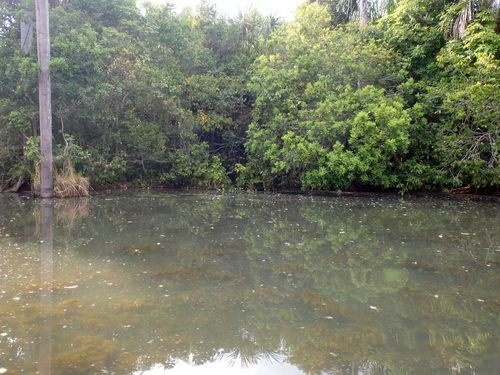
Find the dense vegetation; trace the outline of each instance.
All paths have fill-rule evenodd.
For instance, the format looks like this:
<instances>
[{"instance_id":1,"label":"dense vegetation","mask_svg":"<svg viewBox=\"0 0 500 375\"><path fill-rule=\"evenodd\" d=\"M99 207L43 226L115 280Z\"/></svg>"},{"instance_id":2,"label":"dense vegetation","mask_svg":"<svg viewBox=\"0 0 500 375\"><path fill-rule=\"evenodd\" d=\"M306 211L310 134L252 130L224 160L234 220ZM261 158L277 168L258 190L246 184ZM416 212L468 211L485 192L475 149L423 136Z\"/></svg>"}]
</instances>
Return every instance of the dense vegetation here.
<instances>
[{"instance_id":1,"label":"dense vegetation","mask_svg":"<svg viewBox=\"0 0 500 375\"><path fill-rule=\"evenodd\" d=\"M297 9L296 21L288 23L252 12L231 20L218 14L214 6L203 2L198 9L175 14L171 6L147 5L139 9L134 0L51 0L53 122L57 164L70 159L77 172L89 177L94 187L129 181L141 185L223 187L231 184L256 189L389 189L401 191L456 188L491 189L498 185L499 79L500 40L498 11L493 0L412 0L368 1L369 24L359 25L357 0L313 0ZM34 0L8 0L0 4L0 188L35 179L38 159L37 118L37 66L36 47L24 56L20 46L20 24L34 19Z\"/></svg>"}]
</instances>

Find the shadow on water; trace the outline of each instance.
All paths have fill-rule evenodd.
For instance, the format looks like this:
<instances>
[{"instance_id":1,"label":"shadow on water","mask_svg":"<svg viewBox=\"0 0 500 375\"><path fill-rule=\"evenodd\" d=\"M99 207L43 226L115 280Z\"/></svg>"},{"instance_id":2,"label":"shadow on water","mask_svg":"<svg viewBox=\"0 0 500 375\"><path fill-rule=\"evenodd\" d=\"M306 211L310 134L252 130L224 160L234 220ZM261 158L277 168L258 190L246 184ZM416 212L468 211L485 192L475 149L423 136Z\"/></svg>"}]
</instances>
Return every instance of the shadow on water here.
<instances>
[{"instance_id":1,"label":"shadow on water","mask_svg":"<svg viewBox=\"0 0 500 375\"><path fill-rule=\"evenodd\" d=\"M489 203L384 198L298 197L253 194L221 195L214 194L136 193L131 195L113 194L91 198L60 201L0 200L0 366L7 374L86 375L101 373L130 374L325 374L493 374L499 372L499 250L496 241L497 207Z\"/></svg>"}]
</instances>

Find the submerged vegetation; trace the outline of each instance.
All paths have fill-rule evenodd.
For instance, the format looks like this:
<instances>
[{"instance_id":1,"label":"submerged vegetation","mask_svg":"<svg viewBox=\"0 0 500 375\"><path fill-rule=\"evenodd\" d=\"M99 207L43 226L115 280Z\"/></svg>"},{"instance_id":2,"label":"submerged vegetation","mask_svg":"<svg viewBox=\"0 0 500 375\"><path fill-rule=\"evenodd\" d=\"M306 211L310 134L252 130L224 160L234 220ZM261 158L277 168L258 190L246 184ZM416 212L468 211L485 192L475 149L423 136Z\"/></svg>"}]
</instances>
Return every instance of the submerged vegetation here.
<instances>
[{"instance_id":1,"label":"submerged vegetation","mask_svg":"<svg viewBox=\"0 0 500 375\"><path fill-rule=\"evenodd\" d=\"M493 1L433 0L365 1L369 23L359 25L358 1L328 0L310 1L298 8L295 21L289 22L251 12L232 19L221 16L213 6L203 1L197 9L175 13L170 5L159 6L146 3L140 10L134 0L51 0L52 72L55 142L58 156L71 149L66 167L58 166L61 192L72 178L80 190L126 182L146 186L162 185L221 188L232 184L245 188L322 190L345 189L390 189L402 192L427 189L493 190L498 184L498 138L500 116L499 63L500 42L498 8ZM37 170L32 153L37 135L37 62L35 49L24 55L20 47L20 23L34 20L34 0L11 0L0 3L0 189L17 188L24 182L37 185Z\"/></svg>"}]
</instances>

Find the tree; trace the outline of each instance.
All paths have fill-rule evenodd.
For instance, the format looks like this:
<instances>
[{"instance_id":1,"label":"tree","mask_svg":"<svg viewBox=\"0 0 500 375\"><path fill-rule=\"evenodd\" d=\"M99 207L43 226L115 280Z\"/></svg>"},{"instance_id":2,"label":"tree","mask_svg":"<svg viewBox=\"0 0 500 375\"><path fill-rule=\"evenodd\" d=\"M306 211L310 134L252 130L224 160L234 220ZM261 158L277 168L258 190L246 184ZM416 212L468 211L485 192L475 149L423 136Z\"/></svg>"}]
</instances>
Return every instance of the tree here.
<instances>
[{"instance_id":1,"label":"tree","mask_svg":"<svg viewBox=\"0 0 500 375\"><path fill-rule=\"evenodd\" d=\"M451 16L451 31L447 29L446 32L447 36L451 35L454 39L463 39L467 28L480 11L490 8L495 15L496 27L498 32L500 25L499 11L500 3L498 0L464 0L466 1L461 1L449 8L447 15L449 19Z\"/></svg>"},{"instance_id":2,"label":"tree","mask_svg":"<svg viewBox=\"0 0 500 375\"><path fill-rule=\"evenodd\" d=\"M388 95L402 79L401 63L397 56L369 34L352 32L356 27L337 28L333 30L329 27L330 18L324 7L310 4L299 9L296 22L281 29L271 37L268 48L269 53L260 57L255 64L255 72L251 85L256 97L254 116L248 132L249 139L246 145L249 161L242 175L249 184L267 188L283 186L307 189L328 189L347 188L353 184L373 184L380 187L395 187L398 182L396 168L408 145L408 128L410 119L401 100ZM363 77L364 87L358 90L359 77Z\"/></svg>"},{"instance_id":3,"label":"tree","mask_svg":"<svg viewBox=\"0 0 500 375\"><path fill-rule=\"evenodd\" d=\"M440 82L432 87L430 95L442 95L444 99L442 107L443 113L441 128L443 136L441 145L444 155L443 166L450 174L456 186L490 187L499 184L498 163L498 143L500 124L500 110L497 102L500 92L498 83L500 79L498 51L500 47L500 34L496 33L494 14L487 10L476 15L477 19L469 24L461 40L451 40L438 56L438 62L443 71Z\"/></svg>"},{"instance_id":4,"label":"tree","mask_svg":"<svg viewBox=\"0 0 500 375\"><path fill-rule=\"evenodd\" d=\"M462 185L474 187L493 187L497 161L497 133L498 1L460 0L318 0L298 10L297 22L286 23L252 12L233 18L224 17L209 4L177 14L170 5L147 4L139 11L134 0L51 0L51 75L54 134L54 169L62 168L61 155L67 155L65 141L71 139L75 151L71 153L76 172L89 176L94 186L125 181L143 185L220 186L230 177L258 187L305 188L334 188L360 185L381 188L414 189L449 188ZM35 144L38 140L37 77L39 66L34 50L24 55L19 48L20 21L33 18L25 6L35 0L0 1L0 190L34 179ZM455 28L464 30L459 39L449 37Z\"/></svg>"},{"instance_id":5,"label":"tree","mask_svg":"<svg viewBox=\"0 0 500 375\"><path fill-rule=\"evenodd\" d=\"M355 16L358 9L358 0L311 0L310 2L315 2L321 5L325 5L328 9L331 16L331 20L334 25L346 23L354 19Z\"/></svg>"},{"instance_id":6,"label":"tree","mask_svg":"<svg viewBox=\"0 0 500 375\"><path fill-rule=\"evenodd\" d=\"M48 0L36 0L36 7L37 29L37 40L38 60L40 65L39 78L39 109L40 129L41 151L41 165L40 174L41 180L40 193L43 198L51 198L53 195L53 181L52 138L52 110L51 87L49 66L50 60L49 10Z\"/></svg>"},{"instance_id":7,"label":"tree","mask_svg":"<svg viewBox=\"0 0 500 375\"><path fill-rule=\"evenodd\" d=\"M359 4L359 18L360 26L366 26L366 25L368 21L368 7L367 0L358 0Z\"/></svg>"},{"instance_id":8,"label":"tree","mask_svg":"<svg viewBox=\"0 0 500 375\"><path fill-rule=\"evenodd\" d=\"M366 25L369 19L375 20L388 13L392 12L395 8L398 0L310 0L310 2L327 6L327 7L332 18L332 24L336 25L346 23L358 19L361 26Z\"/></svg>"}]
</instances>

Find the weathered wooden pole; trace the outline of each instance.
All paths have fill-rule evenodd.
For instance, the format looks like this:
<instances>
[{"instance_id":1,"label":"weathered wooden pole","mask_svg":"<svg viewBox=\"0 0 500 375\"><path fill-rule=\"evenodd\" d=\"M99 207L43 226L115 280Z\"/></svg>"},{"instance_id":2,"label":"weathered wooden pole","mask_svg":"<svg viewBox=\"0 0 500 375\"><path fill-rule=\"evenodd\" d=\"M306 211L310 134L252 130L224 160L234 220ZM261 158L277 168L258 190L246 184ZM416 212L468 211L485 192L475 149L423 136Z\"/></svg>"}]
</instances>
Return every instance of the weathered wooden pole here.
<instances>
[{"instance_id":1,"label":"weathered wooden pole","mask_svg":"<svg viewBox=\"0 0 500 375\"><path fill-rule=\"evenodd\" d=\"M36 20L37 42L38 61L40 66L39 75L39 109L40 127L41 149L41 178L40 193L42 198L49 198L53 197L53 188L52 133L51 87L49 66L50 58L49 10L48 0L36 0Z\"/></svg>"}]
</instances>

